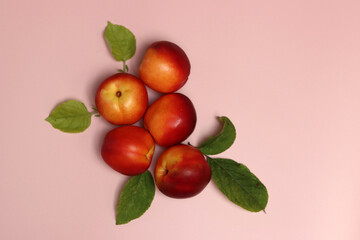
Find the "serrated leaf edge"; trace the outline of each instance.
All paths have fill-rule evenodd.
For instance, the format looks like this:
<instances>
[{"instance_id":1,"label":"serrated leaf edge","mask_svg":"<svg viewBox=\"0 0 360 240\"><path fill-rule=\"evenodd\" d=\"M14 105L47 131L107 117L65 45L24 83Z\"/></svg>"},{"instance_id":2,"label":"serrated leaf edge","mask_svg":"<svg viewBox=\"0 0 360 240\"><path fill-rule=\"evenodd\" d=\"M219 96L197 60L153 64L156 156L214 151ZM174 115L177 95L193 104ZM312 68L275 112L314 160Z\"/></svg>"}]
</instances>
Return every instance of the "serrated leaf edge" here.
<instances>
[{"instance_id":1,"label":"serrated leaf edge","mask_svg":"<svg viewBox=\"0 0 360 240\"><path fill-rule=\"evenodd\" d=\"M116 225L121 225L129 223L129 222L139 218L149 209L151 205L155 195L155 185L153 177L149 170L148 170L142 174L139 175L141 175L139 181L140 182L141 180L142 182L145 177L144 173L145 173L152 177L151 178L154 185L154 191L151 198L149 203L146 207L145 211L139 216L135 218L131 219L127 221L119 221L118 218L118 214L119 214L118 210L118 206L120 202L118 202L116 211ZM139 184L137 184L136 189L134 192L134 195L137 191L137 187L138 189ZM123 189L124 189L126 185L127 185L131 178L129 178L129 179L126 183ZM122 193L122 190L119 196L119 201Z\"/></svg>"},{"instance_id":2,"label":"serrated leaf edge","mask_svg":"<svg viewBox=\"0 0 360 240\"><path fill-rule=\"evenodd\" d=\"M258 206L261 206L257 200L246 190L245 190L232 174L225 168L216 162L217 161L216 158L212 158L208 157L208 161L214 163L230 175L234 180L243 190L245 192L255 201ZM223 190L218 187L217 183L213 178L213 180L218 188L230 201L239 206L243 208L243 207L228 197L223 191ZM245 166L248 171L255 176L258 180L264 187L268 197L268 192L266 186L260 181L256 175L252 173L248 167L246 165L242 164L244 166ZM259 210L260 211L252 211L244 208L246 210L253 212L265 211L265 209L267 205L268 199L267 201L264 208ZM231 159L226 159L229 160L234 161L235 163L240 165L241 164Z\"/></svg>"},{"instance_id":3,"label":"serrated leaf edge","mask_svg":"<svg viewBox=\"0 0 360 240\"><path fill-rule=\"evenodd\" d=\"M55 107L50 113L48 117L44 120L48 122L52 125L52 127L62 132L69 133L81 133L88 129L90 127L92 120L91 122L91 117L93 114L89 112L85 104L79 100L71 99L60 103L57 105ZM85 116L89 116L89 122L88 126L80 131L78 130L74 131L70 131L64 130L53 125L52 121L56 121L56 119L61 119L72 118L70 117L66 117L54 118L51 116L55 110L63 104L64 104L71 102L76 102L80 104L85 108L87 112L78 115L76 115L80 117Z\"/></svg>"}]
</instances>

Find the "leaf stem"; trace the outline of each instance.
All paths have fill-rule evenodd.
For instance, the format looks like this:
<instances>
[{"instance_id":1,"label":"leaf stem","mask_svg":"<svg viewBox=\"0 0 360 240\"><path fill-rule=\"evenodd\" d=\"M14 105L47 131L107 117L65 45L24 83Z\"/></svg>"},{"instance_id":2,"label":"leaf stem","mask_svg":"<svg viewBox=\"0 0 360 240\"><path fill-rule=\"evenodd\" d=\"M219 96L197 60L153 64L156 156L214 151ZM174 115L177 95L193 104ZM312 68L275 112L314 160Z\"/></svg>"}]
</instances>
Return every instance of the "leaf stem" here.
<instances>
[{"instance_id":1,"label":"leaf stem","mask_svg":"<svg viewBox=\"0 0 360 240\"><path fill-rule=\"evenodd\" d=\"M123 65L123 68L118 70L122 73L127 73L128 71L128 66L126 65L126 61L124 60L122 61Z\"/></svg>"},{"instance_id":2,"label":"leaf stem","mask_svg":"<svg viewBox=\"0 0 360 240\"><path fill-rule=\"evenodd\" d=\"M91 108L95 111L89 113L92 115L99 115L99 113L97 109L98 108L93 107Z\"/></svg>"}]
</instances>

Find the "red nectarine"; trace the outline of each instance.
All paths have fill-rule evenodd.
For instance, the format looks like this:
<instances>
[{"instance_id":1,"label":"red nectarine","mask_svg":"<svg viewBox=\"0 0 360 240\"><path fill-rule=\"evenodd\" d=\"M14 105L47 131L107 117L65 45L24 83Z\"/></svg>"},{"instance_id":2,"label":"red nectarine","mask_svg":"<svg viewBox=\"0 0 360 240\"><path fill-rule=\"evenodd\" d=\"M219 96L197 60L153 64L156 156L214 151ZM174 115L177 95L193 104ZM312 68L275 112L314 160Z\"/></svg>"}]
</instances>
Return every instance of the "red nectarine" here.
<instances>
[{"instance_id":1,"label":"red nectarine","mask_svg":"<svg viewBox=\"0 0 360 240\"><path fill-rule=\"evenodd\" d=\"M201 192L208 184L211 178L211 170L203 154L197 149L191 146L180 144L166 149L159 157L156 163L155 170L155 181L157 186L161 192L170 197L177 198L185 198L194 196Z\"/></svg>"},{"instance_id":2,"label":"red nectarine","mask_svg":"<svg viewBox=\"0 0 360 240\"><path fill-rule=\"evenodd\" d=\"M147 50L139 68L139 76L144 82L148 86L152 89L159 92L164 93L168 93L176 91L182 87L187 81L190 73L190 63L188 58L184 51L177 45L171 42L165 41L158 41L150 45Z\"/></svg>"},{"instance_id":3,"label":"red nectarine","mask_svg":"<svg viewBox=\"0 0 360 240\"><path fill-rule=\"evenodd\" d=\"M156 143L161 146L170 146L181 142L188 138L195 128L196 122L196 114L195 109L190 99L184 95L179 93L171 93L161 97L149 106L144 116L144 126L150 133L153 137Z\"/></svg>"},{"instance_id":4,"label":"red nectarine","mask_svg":"<svg viewBox=\"0 0 360 240\"><path fill-rule=\"evenodd\" d=\"M146 171L150 166L155 147L154 141L150 134L143 128L136 126L123 126L114 129L107 133L104 139L101 151L102 158L113 169L123 174L131 176L140 174Z\"/></svg>"},{"instance_id":5,"label":"red nectarine","mask_svg":"<svg viewBox=\"0 0 360 240\"><path fill-rule=\"evenodd\" d=\"M101 116L111 123L116 125L127 124L131 124L135 123L141 119L145 112L148 104L148 96L147 91L143 82L133 75L125 73L118 73L104 80L100 85L96 93L95 101L97 109Z\"/></svg>"}]
</instances>

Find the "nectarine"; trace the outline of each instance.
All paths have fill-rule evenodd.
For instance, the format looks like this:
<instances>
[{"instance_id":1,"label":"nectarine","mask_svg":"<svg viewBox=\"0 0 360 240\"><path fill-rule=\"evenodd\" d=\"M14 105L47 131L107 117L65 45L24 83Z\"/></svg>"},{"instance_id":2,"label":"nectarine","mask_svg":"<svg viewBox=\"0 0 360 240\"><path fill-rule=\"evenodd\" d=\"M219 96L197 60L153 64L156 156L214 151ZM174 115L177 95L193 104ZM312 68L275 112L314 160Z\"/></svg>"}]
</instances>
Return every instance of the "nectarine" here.
<instances>
[{"instance_id":1,"label":"nectarine","mask_svg":"<svg viewBox=\"0 0 360 240\"><path fill-rule=\"evenodd\" d=\"M156 143L161 146L169 146L180 143L190 136L194 129L196 124L196 111L190 99L184 95L179 93L170 93L159 98L149 106L144 116L144 126L150 133L153 137Z\"/></svg>"},{"instance_id":2,"label":"nectarine","mask_svg":"<svg viewBox=\"0 0 360 240\"><path fill-rule=\"evenodd\" d=\"M180 144L166 149L159 157L156 163L155 170L155 181L157 186L161 192L170 197L177 198L185 198L194 196L201 192L208 184L211 178L211 169L204 156L199 150L191 146Z\"/></svg>"},{"instance_id":3,"label":"nectarine","mask_svg":"<svg viewBox=\"0 0 360 240\"><path fill-rule=\"evenodd\" d=\"M190 73L190 62L187 56L183 50L177 45L171 42L167 41L158 41L150 45L147 50L139 68L139 76L144 82L147 86L156 91L163 93L168 93L176 91L182 87L187 81Z\"/></svg>"},{"instance_id":4,"label":"nectarine","mask_svg":"<svg viewBox=\"0 0 360 240\"><path fill-rule=\"evenodd\" d=\"M141 119L145 112L148 104L148 96L147 91L143 82L133 75L125 73L118 73L104 80L100 85L97 90L95 98L95 103L99 114L112 124L120 125L123 124L131 124L135 123Z\"/></svg>"},{"instance_id":5,"label":"nectarine","mask_svg":"<svg viewBox=\"0 0 360 240\"><path fill-rule=\"evenodd\" d=\"M131 176L140 174L146 171L150 166L155 148L155 144L153 139L149 133L143 128L136 126L123 126L114 129L107 133L104 139L101 151L102 158L111 168L123 174Z\"/></svg>"}]
</instances>

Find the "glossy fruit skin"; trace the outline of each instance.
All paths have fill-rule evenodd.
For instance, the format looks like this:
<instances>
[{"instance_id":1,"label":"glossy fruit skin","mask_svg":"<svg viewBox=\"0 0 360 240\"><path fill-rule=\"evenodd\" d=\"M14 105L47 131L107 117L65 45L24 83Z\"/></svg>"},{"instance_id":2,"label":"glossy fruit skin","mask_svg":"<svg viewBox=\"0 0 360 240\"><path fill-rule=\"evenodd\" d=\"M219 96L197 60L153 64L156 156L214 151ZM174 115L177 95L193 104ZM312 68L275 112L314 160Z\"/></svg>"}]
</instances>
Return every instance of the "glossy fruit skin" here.
<instances>
[{"instance_id":1,"label":"glossy fruit skin","mask_svg":"<svg viewBox=\"0 0 360 240\"><path fill-rule=\"evenodd\" d=\"M155 181L158 188L162 193L170 197L177 198L185 198L192 197L200 193L208 184L211 178L211 169L204 156L198 149L188 145L179 144L166 149L159 157L156 163L155 170Z\"/></svg>"},{"instance_id":2,"label":"glossy fruit skin","mask_svg":"<svg viewBox=\"0 0 360 240\"><path fill-rule=\"evenodd\" d=\"M150 166L155 148L155 142L149 133L143 128L136 126L123 126L114 129L108 132L105 137L103 143L101 150L101 154L104 161L113 169L125 175L132 176L140 174L146 171Z\"/></svg>"},{"instance_id":3,"label":"glossy fruit skin","mask_svg":"<svg viewBox=\"0 0 360 240\"><path fill-rule=\"evenodd\" d=\"M158 145L166 147L180 143L190 136L195 128L197 119L194 106L189 98L182 94L178 93L171 93L162 96L149 106L144 116L144 126L151 134Z\"/></svg>"},{"instance_id":4,"label":"glossy fruit skin","mask_svg":"<svg viewBox=\"0 0 360 240\"><path fill-rule=\"evenodd\" d=\"M139 68L139 76L144 82L147 86L156 91L163 93L170 93L176 91L182 87L187 81L190 73L190 62L187 56L183 50L177 45L171 42L165 41L159 41L155 42L149 46L146 52Z\"/></svg>"},{"instance_id":5,"label":"glossy fruit skin","mask_svg":"<svg viewBox=\"0 0 360 240\"><path fill-rule=\"evenodd\" d=\"M129 124L135 123L141 119L145 112L148 104L148 96L146 88L142 81L133 75L125 73L118 73L104 80L97 89L95 100L96 107L102 117L104 118L109 122L116 125Z\"/></svg>"}]
</instances>

